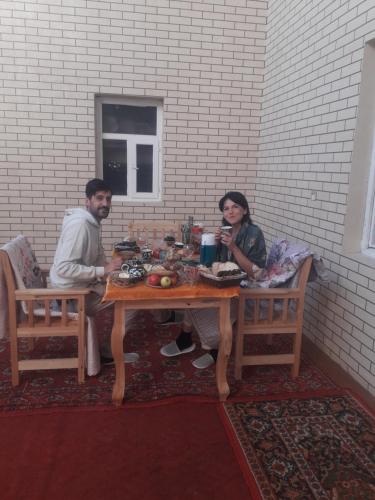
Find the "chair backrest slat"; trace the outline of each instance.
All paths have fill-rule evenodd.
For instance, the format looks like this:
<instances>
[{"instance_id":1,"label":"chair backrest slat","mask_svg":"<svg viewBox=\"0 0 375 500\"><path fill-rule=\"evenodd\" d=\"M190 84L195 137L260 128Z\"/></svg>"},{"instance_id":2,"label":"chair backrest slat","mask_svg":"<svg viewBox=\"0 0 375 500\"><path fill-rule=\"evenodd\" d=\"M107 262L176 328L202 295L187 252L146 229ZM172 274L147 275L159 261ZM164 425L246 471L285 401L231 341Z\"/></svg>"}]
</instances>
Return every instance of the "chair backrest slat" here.
<instances>
[{"instance_id":1,"label":"chair backrest slat","mask_svg":"<svg viewBox=\"0 0 375 500\"><path fill-rule=\"evenodd\" d=\"M47 298L45 301L44 299L45 322L45 324L46 326L50 326L51 322L50 303L50 302Z\"/></svg>"},{"instance_id":2,"label":"chair backrest slat","mask_svg":"<svg viewBox=\"0 0 375 500\"><path fill-rule=\"evenodd\" d=\"M283 322L287 321L288 315L289 304L289 300L287 299L283 299L282 304L282 320Z\"/></svg>"},{"instance_id":3,"label":"chair backrest slat","mask_svg":"<svg viewBox=\"0 0 375 500\"><path fill-rule=\"evenodd\" d=\"M67 303L66 299L62 299L61 304L61 314L62 312L61 323L64 327L65 326L67 325L68 317Z\"/></svg>"},{"instance_id":4,"label":"chair backrest slat","mask_svg":"<svg viewBox=\"0 0 375 500\"><path fill-rule=\"evenodd\" d=\"M273 319L274 307L274 301L272 298L266 302L268 302L268 322L271 323Z\"/></svg>"},{"instance_id":5,"label":"chair backrest slat","mask_svg":"<svg viewBox=\"0 0 375 500\"><path fill-rule=\"evenodd\" d=\"M128 233L130 237L137 240L142 239L150 243L154 240L162 239L167 235L173 235L177 241L181 241L181 227L180 223L164 221L156 222L158 221L134 221L128 223Z\"/></svg>"},{"instance_id":6,"label":"chair backrest slat","mask_svg":"<svg viewBox=\"0 0 375 500\"><path fill-rule=\"evenodd\" d=\"M26 301L27 307L27 322L29 327L32 327L34 324L34 305L32 300L28 300Z\"/></svg>"},{"instance_id":7,"label":"chair backrest slat","mask_svg":"<svg viewBox=\"0 0 375 500\"><path fill-rule=\"evenodd\" d=\"M255 299L254 316L254 323L255 323L259 321L260 313L260 303L259 299Z\"/></svg>"}]
</instances>

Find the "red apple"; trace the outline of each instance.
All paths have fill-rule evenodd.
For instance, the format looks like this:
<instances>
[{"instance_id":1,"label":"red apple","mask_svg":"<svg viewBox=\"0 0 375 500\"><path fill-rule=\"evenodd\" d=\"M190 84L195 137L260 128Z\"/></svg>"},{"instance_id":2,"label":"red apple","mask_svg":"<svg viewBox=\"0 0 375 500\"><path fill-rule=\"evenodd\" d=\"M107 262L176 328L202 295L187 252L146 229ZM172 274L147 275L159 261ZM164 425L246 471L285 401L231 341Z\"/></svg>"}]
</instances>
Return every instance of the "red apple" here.
<instances>
[{"instance_id":1,"label":"red apple","mask_svg":"<svg viewBox=\"0 0 375 500\"><path fill-rule=\"evenodd\" d=\"M147 283L152 286L160 286L161 277L159 275L155 274L150 274L147 279Z\"/></svg>"}]
</instances>

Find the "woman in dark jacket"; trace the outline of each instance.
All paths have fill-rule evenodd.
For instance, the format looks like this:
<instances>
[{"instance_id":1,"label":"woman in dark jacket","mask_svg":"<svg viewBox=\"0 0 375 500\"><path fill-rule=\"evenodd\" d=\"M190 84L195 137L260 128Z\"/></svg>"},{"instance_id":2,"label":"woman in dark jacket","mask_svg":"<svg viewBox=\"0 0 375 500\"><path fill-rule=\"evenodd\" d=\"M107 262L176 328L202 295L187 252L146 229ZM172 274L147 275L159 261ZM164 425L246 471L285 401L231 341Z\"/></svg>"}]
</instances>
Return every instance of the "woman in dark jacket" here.
<instances>
[{"instance_id":1,"label":"woman in dark jacket","mask_svg":"<svg viewBox=\"0 0 375 500\"><path fill-rule=\"evenodd\" d=\"M252 223L247 200L243 194L234 190L225 194L218 204L223 216L223 224L232 227L230 232L222 232L220 227L215 230L215 236L217 247L217 261L222 262L231 261L236 263L242 271L246 272L249 278L254 278L257 272L265 266L266 260L266 248L263 234L260 228ZM172 357L191 352L196 348L192 340L192 324L198 333L203 348L210 351L192 362L196 368L206 368L216 361L219 339L218 318L217 309L194 309L186 311L181 333L176 340L162 347L160 351L163 356ZM231 310L231 318L233 324L236 319L237 300L233 300Z\"/></svg>"}]
</instances>

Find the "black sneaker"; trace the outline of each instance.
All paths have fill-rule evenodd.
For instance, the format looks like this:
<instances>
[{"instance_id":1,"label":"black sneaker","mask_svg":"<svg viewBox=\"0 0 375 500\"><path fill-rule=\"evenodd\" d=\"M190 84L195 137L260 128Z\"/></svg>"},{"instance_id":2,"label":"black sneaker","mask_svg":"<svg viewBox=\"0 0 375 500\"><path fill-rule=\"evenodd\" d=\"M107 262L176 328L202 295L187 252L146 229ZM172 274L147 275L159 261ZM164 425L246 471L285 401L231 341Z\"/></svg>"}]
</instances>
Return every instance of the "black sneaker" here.
<instances>
[{"instance_id":1,"label":"black sneaker","mask_svg":"<svg viewBox=\"0 0 375 500\"><path fill-rule=\"evenodd\" d=\"M100 357L100 361L101 365L110 365L114 364L114 360L113 357L106 357L101 355Z\"/></svg>"}]
</instances>

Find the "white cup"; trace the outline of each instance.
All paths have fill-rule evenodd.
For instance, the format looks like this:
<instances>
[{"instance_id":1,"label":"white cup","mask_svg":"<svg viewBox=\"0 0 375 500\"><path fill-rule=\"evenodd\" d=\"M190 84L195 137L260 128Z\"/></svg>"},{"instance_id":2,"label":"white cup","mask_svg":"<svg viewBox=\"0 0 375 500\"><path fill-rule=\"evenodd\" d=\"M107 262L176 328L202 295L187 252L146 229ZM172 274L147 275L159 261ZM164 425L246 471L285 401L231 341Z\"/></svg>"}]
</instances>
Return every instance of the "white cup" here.
<instances>
[{"instance_id":1,"label":"white cup","mask_svg":"<svg viewBox=\"0 0 375 500\"><path fill-rule=\"evenodd\" d=\"M232 226L222 226L221 228L221 232L222 234L226 234L230 235L232 232Z\"/></svg>"}]
</instances>

